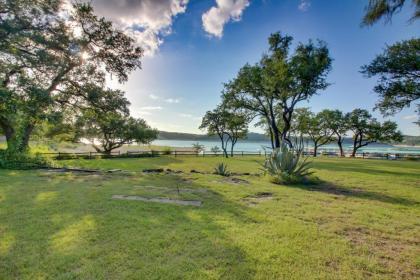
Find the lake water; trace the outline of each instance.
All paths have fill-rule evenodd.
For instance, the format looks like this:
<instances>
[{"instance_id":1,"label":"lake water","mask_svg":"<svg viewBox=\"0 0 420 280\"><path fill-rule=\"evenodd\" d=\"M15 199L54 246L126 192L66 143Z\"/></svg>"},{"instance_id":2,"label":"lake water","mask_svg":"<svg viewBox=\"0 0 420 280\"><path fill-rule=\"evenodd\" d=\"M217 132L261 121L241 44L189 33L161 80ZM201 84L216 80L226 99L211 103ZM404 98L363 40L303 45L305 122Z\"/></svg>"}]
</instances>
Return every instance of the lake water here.
<instances>
[{"instance_id":1,"label":"lake water","mask_svg":"<svg viewBox=\"0 0 420 280\"><path fill-rule=\"evenodd\" d=\"M389 153L393 154L395 153L420 154L420 147L404 147L380 144L373 143L365 147L359 149L360 152L381 153ZM220 142L216 141L205 141L183 140L156 140L151 143L154 145L176 147L191 148L193 144L198 142L205 147L205 151L210 151L211 147L217 146L221 148ZM263 142L239 141L235 146L234 150L237 151L255 152L264 151L264 148L270 148L271 144L268 142ZM335 144L329 144L319 148L319 151L338 151L338 146ZM348 152L352 151L352 146L348 144L344 144L344 149ZM311 149L311 145L309 144L308 148Z\"/></svg>"}]
</instances>

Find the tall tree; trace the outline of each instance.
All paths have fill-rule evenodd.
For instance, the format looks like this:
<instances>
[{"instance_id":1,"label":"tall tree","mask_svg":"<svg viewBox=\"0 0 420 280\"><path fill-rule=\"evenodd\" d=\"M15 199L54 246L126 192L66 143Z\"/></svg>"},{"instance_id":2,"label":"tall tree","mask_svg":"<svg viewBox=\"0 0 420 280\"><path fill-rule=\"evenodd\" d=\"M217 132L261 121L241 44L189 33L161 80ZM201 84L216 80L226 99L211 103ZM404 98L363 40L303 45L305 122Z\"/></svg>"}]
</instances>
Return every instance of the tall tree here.
<instances>
[{"instance_id":1,"label":"tall tree","mask_svg":"<svg viewBox=\"0 0 420 280\"><path fill-rule=\"evenodd\" d=\"M228 120L227 115L225 110L224 110L219 106L212 111L207 111L205 115L202 120L202 122L199 128L203 130L207 130L207 133L209 136L216 135L218 136L221 142L221 146L224 154L227 159L228 155L227 149L230 138L228 132Z\"/></svg>"},{"instance_id":2,"label":"tall tree","mask_svg":"<svg viewBox=\"0 0 420 280\"><path fill-rule=\"evenodd\" d=\"M383 18L385 19L385 22L390 22L393 15L401 10L405 3L410 1L402 0L370 0L366 8L366 12L363 19L362 24L365 25L371 25ZM414 6L415 11L411 19L412 21L416 20L420 18L420 0L412 0L412 6Z\"/></svg>"},{"instance_id":3,"label":"tall tree","mask_svg":"<svg viewBox=\"0 0 420 280\"><path fill-rule=\"evenodd\" d=\"M420 38L398 42L386 48L383 53L379 55L368 65L362 66L362 72L367 78L375 77L379 77L378 83L373 90L381 97L376 106L385 116L392 115L411 105L420 99ZM419 119L420 126L420 104L417 104Z\"/></svg>"},{"instance_id":4,"label":"tall tree","mask_svg":"<svg viewBox=\"0 0 420 280\"><path fill-rule=\"evenodd\" d=\"M348 121L348 125L349 129L353 132L353 145L352 158L356 155L358 149L373 143L381 141L385 142L390 141L395 141L399 142L402 141L402 136L401 132L397 130L397 124L394 122L386 121L382 124L375 119L371 115L367 110L360 109L356 109L351 112L346 114L346 118Z\"/></svg>"},{"instance_id":5,"label":"tall tree","mask_svg":"<svg viewBox=\"0 0 420 280\"><path fill-rule=\"evenodd\" d=\"M242 139L246 137L248 132L248 124L249 122L246 113L238 111L228 111L227 114L227 132L229 136L231 145L230 150L231 157L233 157L234 153L234 147L239 139Z\"/></svg>"},{"instance_id":6,"label":"tall tree","mask_svg":"<svg viewBox=\"0 0 420 280\"><path fill-rule=\"evenodd\" d=\"M345 156L344 152L343 147L344 138L348 130L347 120L346 119L343 113L339 110L333 110L323 109L319 114L323 120L324 120L326 125L333 133L338 146L340 151L340 156L343 157Z\"/></svg>"},{"instance_id":7,"label":"tall tree","mask_svg":"<svg viewBox=\"0 0 420 280\"><path fill-rule=\"evenodd\" d=\"M105 89L98 87L94 87L87 93L90 95L88 107L82 110L82 114L79 117L76 122L77 137L86 139L90 141L94 149L98 152L109 154L114 150L126 144L137 143L147 144L157 138L158 131L149 127L143 119L136 119L129 116L129 111L128 107L130 104L124 96L124 93L118 90Z\"/></svg>"},{"instance_id":8,"label":"tall tree","mask_svg":"<svg viewBox=\"0 0 420 280\"><path fill-rule=\"evenodd\" d=\"M319 113L315 114L307 108L300 108L296 110L294 118L295 126L296 131L302 133L300 134L304 136L308 136L312 140L314 147L314 156L316 158L319 147L320 147L331 142L334 132L329 126L324 114Z\"/></svg>"},{"instance_id":9,"label":"tall tree","mask_svg":"<svg viewBox=\"0 0 420 280\"><path fill-rule=\"evenodd\" d=\"M289 56L289 51L293 38L289 36L283 36L278 32L269 36L269 50L258 63L252 66L247 64L240 70L236 78L227 84L223 97L236 107L248 110L254 116L259 116L267 121L274 143L274 147L279 148L282 140L292 147L292 142L288 138L293 112L296 105L303 101L307 101L314 95L327 87L326 77L331 67L331 60L326 44L320 41L316 44L311 41L306 44L299 43L294 54ZM278 112L281 112L281 122L278 121Z\"/></svg>"},{"instance_id":10,"label":"tall tree","mask_svg":"<svg viewBox=\"0 0 420 280\"><path fill-rule=\"evenodd\" d=\"M21 152L27 149L30 136L35 127L52 113L59 111L66 107L77 109L87 104L85 87L93 85L98 86L104 86L106 72L118 78L120 82L126 81L129 72L140 67L141 49L134 46L134 40L112 26L111 22L105 20L94 15L92 7L88 4L74 4L68 13L62 1L26 1L9 1L5 0L1 2L0 17L0 125L6 134L8 149Z\"/></svg>"}]
</instances>

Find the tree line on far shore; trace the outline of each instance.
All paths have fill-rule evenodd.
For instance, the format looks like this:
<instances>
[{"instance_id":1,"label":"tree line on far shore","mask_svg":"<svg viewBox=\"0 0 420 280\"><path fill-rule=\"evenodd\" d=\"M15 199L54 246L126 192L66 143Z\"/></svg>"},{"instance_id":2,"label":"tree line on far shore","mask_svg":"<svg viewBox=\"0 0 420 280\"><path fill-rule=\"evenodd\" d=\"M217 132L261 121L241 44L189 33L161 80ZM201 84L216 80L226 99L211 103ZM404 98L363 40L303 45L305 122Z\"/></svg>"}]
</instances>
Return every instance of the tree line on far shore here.
<instances>
[{"instance_id":1,"label":"tree line on far shore","mask_svg":"<svg viewBox=\"0 0 420 280\"><path fill-rule=\"evenodd\" d=\"M234 79L224 84L220 104L216 109L207 112L203 118L200 128L207 131L208 135L218 135L224 154L228 157L227 146L232 151L237 140L247 134L248 126L252 120L257 120L256 125L264 129L271 141L272 149L278 149L284 143L293 148L293 138L306 137L311 139L314 145L314 157L318 148L333 141L337 142L342 157L344 155L342 144L345 135L351 135L353 139L353 149L351 155L355 156L358 149L376 142L402 142L402 134L398 131L397 124L391 121L379 122L366 110L357 108L347 114L337 110L326 109L314 114L308 108L301 108L302 102L308 102L312 97L328 87L327 76L330 70L332 61L326 43L321 41L304 43L298 43L294 53L289 53L293 37L276 32L268 38L269 49L256 64L244 64ZM420 38L413 38L390 45L369 64L361 67L361 73L368 78L377 77L378 81L373 90L379 95L379 100L374 109L378 109L385 117L392 115L420 100ZM361 25L368 26L383 18L388 23L392 16L402 8L405 1L377 0L370 0ZM414 1L416 11L410 21L419 19L420 2ZM420 104L417 104L417 111L420 115ZM420 126L420 117L416 124Z\"/></svg>"}]
</instances>

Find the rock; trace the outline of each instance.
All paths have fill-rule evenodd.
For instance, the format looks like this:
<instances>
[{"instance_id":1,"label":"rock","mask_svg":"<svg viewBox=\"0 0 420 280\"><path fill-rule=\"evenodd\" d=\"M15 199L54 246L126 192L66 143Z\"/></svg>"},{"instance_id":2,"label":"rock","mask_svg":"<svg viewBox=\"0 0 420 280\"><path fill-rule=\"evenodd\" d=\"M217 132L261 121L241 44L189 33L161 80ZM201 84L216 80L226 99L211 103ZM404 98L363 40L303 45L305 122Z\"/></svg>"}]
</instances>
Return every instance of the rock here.
<instances>
[{"instance_id":1,"label":"rock","mask_svg":"<svg viewBox=\"0 0 420 280\"><path fill-rule=\"evenodd\" d=\"M143 172L146 173L160 173L164 172L164 169L162 168L159 168L155 169L143 169Z\"/></svg>"}]
</instances>

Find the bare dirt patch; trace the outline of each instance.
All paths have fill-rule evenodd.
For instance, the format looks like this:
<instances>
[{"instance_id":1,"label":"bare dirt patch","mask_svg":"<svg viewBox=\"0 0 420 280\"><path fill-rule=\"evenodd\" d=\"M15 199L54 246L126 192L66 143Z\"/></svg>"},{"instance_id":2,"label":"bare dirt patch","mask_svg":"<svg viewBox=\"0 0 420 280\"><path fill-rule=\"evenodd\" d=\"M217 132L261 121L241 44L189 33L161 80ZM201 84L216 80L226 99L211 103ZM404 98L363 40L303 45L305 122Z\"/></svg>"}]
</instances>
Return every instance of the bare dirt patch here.
<instances>
[{"instance_id":1,"label":"bare dirt patch","mask_svg":"<svg viewBox=\"0 0 420 280\"><path fill-rule=\"evenodd\" d=\"M258 193L248 196L242 199L244 201L250 206L254 206L260 203L265 201L269 201L274 199L274 194L270 192L258 192Z\"/></svg>"},{"instance_id":2,"label":"bare dirt patch","mask_svg":"<svg viewBox=\"0 0 420 280\"><path fill-rule=\"evenodd\" d=\"M202 202L197 200L180 200L176 199L160 198L148 198L139 196L119 195L114 195L113 194L112 199L125 200L131 200L148 202L152 202L168 204L174 204L188 206L193 206L200 207L202 206Z\"/></svg>"}]
</instances>

